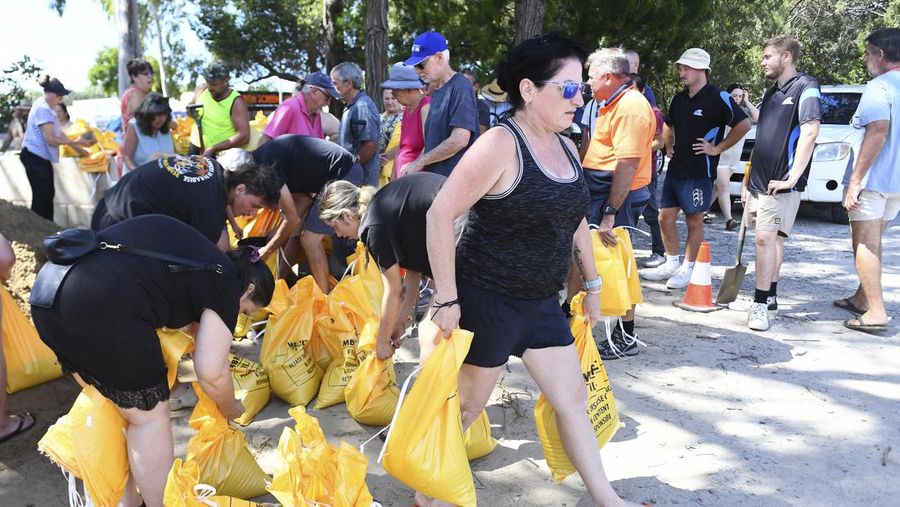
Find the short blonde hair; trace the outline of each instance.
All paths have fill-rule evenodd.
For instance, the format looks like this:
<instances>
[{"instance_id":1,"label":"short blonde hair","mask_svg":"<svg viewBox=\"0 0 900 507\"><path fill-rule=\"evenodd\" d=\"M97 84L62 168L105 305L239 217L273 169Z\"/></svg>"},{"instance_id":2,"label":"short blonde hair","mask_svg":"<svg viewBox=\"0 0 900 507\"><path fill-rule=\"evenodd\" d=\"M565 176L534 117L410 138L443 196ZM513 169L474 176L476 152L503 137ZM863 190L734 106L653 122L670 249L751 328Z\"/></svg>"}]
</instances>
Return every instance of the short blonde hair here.
<instances>
[{"instance_id":1,"label":"short blonde hair","mask_svg":"<svg viewBox=\"0 0 900 507\"><path fill-rule=\"evenodd\" d=\"M320 211L319 218L326 223L331 223L338 219L345 211L355 215L358 219L362 219L371 200L376 191L375 187L369 186L358 187L348 181L338 180L327 185L321 194L319 202Z\"/></svg>"}]
</instances>

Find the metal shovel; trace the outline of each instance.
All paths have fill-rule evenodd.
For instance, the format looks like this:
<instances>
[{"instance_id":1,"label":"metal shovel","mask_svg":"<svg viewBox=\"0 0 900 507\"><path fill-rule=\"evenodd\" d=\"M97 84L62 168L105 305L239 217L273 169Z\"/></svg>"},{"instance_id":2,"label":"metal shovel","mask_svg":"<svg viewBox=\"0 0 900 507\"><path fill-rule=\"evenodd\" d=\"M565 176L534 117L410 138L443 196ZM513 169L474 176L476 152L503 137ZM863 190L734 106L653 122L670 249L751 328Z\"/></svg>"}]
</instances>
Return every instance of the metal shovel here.
<instances>
[{"instance_id":1,"label":"metal shovel","mask_svg":"<svg viewBox=\"0 0 900 507\"><path fill-rule=\"evenodd\" d=\"M744 248L746 230L744 216L742 215L736 259L736 266L726 269L722 281L716 300L716 304L725 304L730 303L736 300L738 294L747 270L747 266L743 265L741 261L743 246Z\"/></svg>"}]
</instances>

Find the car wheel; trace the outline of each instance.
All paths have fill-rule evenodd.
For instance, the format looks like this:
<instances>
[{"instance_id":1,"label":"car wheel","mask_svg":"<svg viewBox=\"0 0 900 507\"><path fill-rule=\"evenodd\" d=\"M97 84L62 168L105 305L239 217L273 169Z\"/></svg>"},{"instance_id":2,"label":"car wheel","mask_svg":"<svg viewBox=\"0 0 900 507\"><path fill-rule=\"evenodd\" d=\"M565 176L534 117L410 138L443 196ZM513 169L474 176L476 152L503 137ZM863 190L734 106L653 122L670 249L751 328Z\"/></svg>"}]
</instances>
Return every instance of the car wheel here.
<instances>
[{"instance_id":1,"label":"car wheel","mask_svg":"<svg viewBox=\"0 0 900 507\"><path fill-rule=\"evenodd\" d=\"M831 214L831 220L833 223L847 225L845 224L849 224L849 218L847 210L844 208L842 203L832 203L830 208Z\"/></svg>"}]
</instances>

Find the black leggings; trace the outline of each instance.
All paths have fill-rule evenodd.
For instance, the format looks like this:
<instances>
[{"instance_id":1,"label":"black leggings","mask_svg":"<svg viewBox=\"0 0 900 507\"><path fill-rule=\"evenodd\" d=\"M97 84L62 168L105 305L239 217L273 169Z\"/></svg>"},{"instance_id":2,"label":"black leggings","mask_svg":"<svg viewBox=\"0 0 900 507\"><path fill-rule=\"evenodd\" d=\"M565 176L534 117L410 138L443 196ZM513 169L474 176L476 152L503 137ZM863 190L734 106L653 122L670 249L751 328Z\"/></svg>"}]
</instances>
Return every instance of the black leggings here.
<instances>
[{"instance_id":1,"label":"black leggings","mask_svg":"<svg viewBox=\"0 0 900 507\"><path fill-rule=\"evenodd\" d=\"M44 218L52 221L54 213L53 204L55 192L53 168L51 162L30 152L26 147L20 152L20 159L25 169L32 191L32 199L31 210Z\"/></svg>"}]
</instances>

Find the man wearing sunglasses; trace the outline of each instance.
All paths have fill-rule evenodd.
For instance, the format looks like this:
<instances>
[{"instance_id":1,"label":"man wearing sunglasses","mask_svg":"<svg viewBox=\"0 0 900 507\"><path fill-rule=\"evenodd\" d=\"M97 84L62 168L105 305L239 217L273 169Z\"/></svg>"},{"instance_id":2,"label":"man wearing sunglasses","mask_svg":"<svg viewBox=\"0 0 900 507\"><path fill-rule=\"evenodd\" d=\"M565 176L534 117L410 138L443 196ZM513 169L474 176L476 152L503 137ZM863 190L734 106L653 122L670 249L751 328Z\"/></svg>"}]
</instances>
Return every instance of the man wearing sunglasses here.
<instances>
[{"instance_id":1,"label":"man wearing sunglasses","mask_svg":"<svg viewBox=\"0 0 900 507\"><path fill-rule=\"evenodd\" d=\"M424 170L448 176L466 151L472 144L480 132L476 97L470 82L462 75L457 73L451 68L448 44L445 38L438 32L428 31L416 37L412 49L412 56L403 63L414 67L419 77L434 88L425 127L425 145L422 155L414 161L408 163L403 167L407 174Z\"/></svg>"},{"instance_id":2,"label":"man wearing sunglasses","mask_svg":"<svg viewBox=\"0 0 900 507\"><path fill-rule=\"evenodd\" d=\"M611 229L618 226L636 226L638 219L651 197L647 187L651 180L651 147L656 133L656 119L649 102L635 87L629 76L629 62L621 49L603 48L589 56L588 80L594 99L603 103L583 161L584 173L592 196L587 222L599 226L600 240L607 246L614 246L617 240ZM638 354L634 334L634 307L622 318L622 326L617 326L610 337L599 346L601 357L606 360ZM569 90L563 87L564 96Z\"/></svg>"},{"instance_id":3,"label":"man wearing sunglasses","mask_svg":"<svg viewBox=\"0 0 900 507\"><path fill-rule=\"evenodd\" d=\"M322 108L329 104L332 99L341 99L341 95L334 86L329 76L322 72L313 72L306 76L299 88L299 93L281 103L273 113L263 133L259 138L258 147L279 136L287 134L297 134L325 139L325 132L323 121Z\"/></svg>"}]
</instances>

